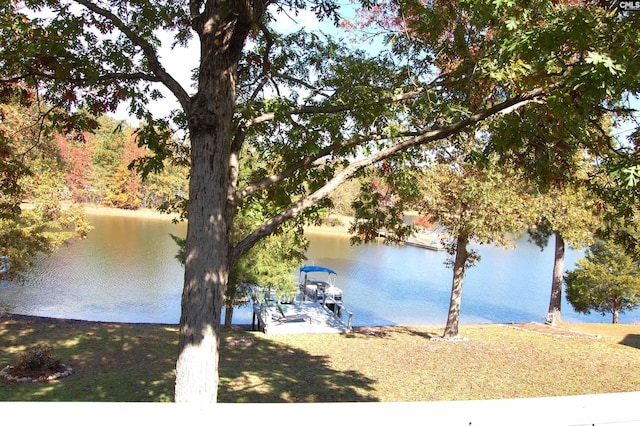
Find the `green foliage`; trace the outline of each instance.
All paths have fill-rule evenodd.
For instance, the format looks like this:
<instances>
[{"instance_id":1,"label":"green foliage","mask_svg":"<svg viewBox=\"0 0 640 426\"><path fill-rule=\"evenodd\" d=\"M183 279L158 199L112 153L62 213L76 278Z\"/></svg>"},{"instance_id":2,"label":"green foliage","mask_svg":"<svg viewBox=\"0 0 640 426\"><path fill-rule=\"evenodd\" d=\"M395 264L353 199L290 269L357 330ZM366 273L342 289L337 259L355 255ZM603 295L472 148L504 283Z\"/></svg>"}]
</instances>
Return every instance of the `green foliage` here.
<instances>
[{"instance_id":1,"label":"green foliage","mask_svg":"<svg viewBox=\"0 0 640 426\"><path fill-rule=\"evenodd\" d=\"M34 140L37 140L37 134L29 124L34 124L31 114L35 111L21 104L31 105L34 92L18 87L11 87L5 91L0 99L0 115L3 119L0 124L0 219L9 220L17 218L21 212L20 205L25 194L25 189L21 184L22 180L31 174L29 166L22 160L21 156L24 151L28 151Z\"/></svg>"},{"instance_id":2,"label":"green foliage","mask_svg":"<svg viewBox=\"0 0 640 426\"><path fill-rule=\"evenodd\" d=\"M255 244L231 269L225 293L225 303L230 310L235 306L243 306L249 302L250 292L274 290L279 295L289 295L296 290L296 283L292 271L306 259L304 252L308 246L308 241L303 237L300 229L286 227ZM236 218L236 232L240 234L249 230L248 226L256 220L243 215ZM172 235L179 248L176 258L184 265L185 253L185 239Z\"/></svg>"},{"instance_id":3,"label":"green foliage","mask_svg":"<svg viewBox=\"0 0 640 426\"><path fill-rule=\"evenodd\" d=\"M611 175L612 178L622 181L622 183L628 187L636 187L640 179L640 165L632 165L630 166L612 170Z\"/></svg>"},{"instance_id":4,"label":"green foliage","mask_svg":"<svg viewBox=\"0 0 640 426\"><path fill-rule=\"evenodd\" d=\"M394 3L397 13L376 9L366 16L367 29L374 28L395 37L394 52L412 64L412 69L430 69L439 90L429 93L429 103L423 102L420 110L411 110L411 115L426 122L437 119L440 126L469 114L480 104L494 104L505 98L533 87L545 88L545 96L533 102L524 103L515 113L496 116L489 121L488 144L482 148L488 156L498 153L506 161L517 161L532 182L542 186L573 179L581 151L587 147L594 156L606 153L613 144L602 123L603 118L631 119L630 124L638 126L628 99L640 89L637 77L640 66L635 58L640 47L638 14L625 13L603 2L582 3L549 1L530 3L503 1L426 2L407 0ZM637 159L629 156L627 164L611 165L611 169L623 173L626 182L632 182Z\"/></svg>"},{"instance_id":5,"label":"green foliage","mask_svg":"<svg viewBox=\"0 0 640 426\"><path fill-rule=\"evenodd\" d=\"M512 238L525 230L532 219L532 198L526 191L527 186L521 175L516 171L494 163L489 167L482 167L462 161L455 161L447 163L438 163L423 172L420 189L422 195L417 206L421 212L443 227L453 237L463 236L480 244L490 244L506 247L514 246ZM475 255L470 260L479 260Z\"/></svg>"},{"instance_id":6,"label":"green foliage","mask_svg":"<svg viewBox=\"0 0 640 426\"><path fill-rule=\"evenodd\" d=\"M624 248L612 242L599 240L587 250L585 257L578 260L576 267L573 271L568 271L565 275L566 297L576 311L585 314L590 314L592 310L604 315L608 313L613 314L613 323L617 322L618 314L636 309L640 303L640 269L632 257L625 253Z\"/></svg>"},{"instance_id":7,"label":"green foliage","mask_svg":"<svg viewBox=\"0 0 640 426\"><path fill-rule=\"evenodd\" d=\"M588 147L594 153L607 151L611 139L604 131L596 120L597 112L585 116L575 112L567 112L564 101L552 107L550 101L543 105L532 105L525 107L518 113L491 122L489 142L483 149L490 155L499 154L502 161L516 163L526 174L528 179L544 192L553 186L561 186L578 181L579 175L584 174L585 151Z\"/></svg>"},{"instance_id":8,"label":"green foliage","mask_svg":"<svg viewBox=\"0 0 640 426\"><path fill-rule=\"evenodd\" d=\"M296 291L296 284L292 273L306 258L304 254L309 242L304 238L300 224L292 223L281 227L270 235L260 240L232 265L225 294L227 307L233 304L237 306L248 302L247 295L257 288L264 290L275 290L278 295L288 295ZM279 200L277 195L273 198L267 195L262 197L256 197L245 200L237 210L234 220L234 242L238 243L269 217L274 211L274 204ZM242 160L253 163L242 169L246 171L254 170L259 167L266 167L266 163L256 158L249 157Z\"/></svg>"},{"instance_id":9,"label":"green foliage","mask_svg":"<svg viewBox=\"0 0 640 426\"><path fill-rule=\"evenodd\" d=\"M246 289L257 286L265 290L275 290L278 295L289 295L296 292L296 282L291 272L306 259L304 252L308 244L295 229L285 229L262 240L251 249L247 254L242 257L234 267L230 275L229 286L236 285L236 291L243 283ZM241 294L247 295L247 291Z\"/></svg>"},{"instance_id":10,"label":"green foliage","mask_svg":"<svg viewBox=\"0 0 640 426\"><path fill-rule=\"evenodd\" d=\"M529 237L542 249L546 248L549 238L556 232L560 232L563 238L574 248L579 249L591 244L594 236L602 225L601 219L593 207L598 204L591 193L586 188L574 185L568 185L562 188L552 188L543 193L537 193L533 198L534 202L532 206L537 217L533 226L528 229Z\"/></svg>"},{"instance_id":11,"label":"green foliage","mask_svg":"<svg viewBox=\"0 0 640 426\"><path fill-rule=\"evenodd\" d=\"M412 226L404 222L404 214L407 204L405 199L398 196L399 188L386 181L405 172L398 170L392 174L379 176L375 173L367 179L361 182L359 196L352 204L355 215L350 231L355 234L350 241L355 244L373 241L382 236L387 244L403 242L412 232Z\"/></svg>"},{"instance_id":12,"label":"green foliage","mask_svg":"<svg viewBox=\"0 0 640 426\"><path fill-rule=\"evenodd\" d=\"M19 274L30 266L37 255L50 253L70 239L76 237L85 238L90 228L86 218L78 207L63 207L62 202L65 198L64 175L60 172L59 152L46 121L39 117L39 110L42 106L33 99L21 103L16 97L8 97L8 103L0 103L0 114L5 118L0 123L0 136L4 149L4 154L0 171L3 180L0 198L2 209L0 216L0 255L8 256L12 275Z\"/></svg>"}]
</instances>

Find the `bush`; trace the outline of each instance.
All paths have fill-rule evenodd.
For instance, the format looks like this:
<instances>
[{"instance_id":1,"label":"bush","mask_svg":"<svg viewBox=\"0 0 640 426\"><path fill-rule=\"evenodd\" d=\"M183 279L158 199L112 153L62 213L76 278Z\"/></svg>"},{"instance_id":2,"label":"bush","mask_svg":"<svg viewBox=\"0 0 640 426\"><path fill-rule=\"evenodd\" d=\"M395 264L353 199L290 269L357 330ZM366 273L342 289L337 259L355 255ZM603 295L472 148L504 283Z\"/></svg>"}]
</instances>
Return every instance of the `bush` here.
<instances>
[{"instance_id":1,"label":"bush","mask_svg":"<svg viewBox=\"0 0 640 426\"><path fill-rule=\"evenodd\" d=\"M331 217L323 219L323 224L326 225L333 227L340 226L344 225L343 224L343 222L339 219L334 217Z\"/></svg>"},{"instance_id":2,"label":"bush","mask_svg":"<svg viewBox=\"0 0 640 426\"><path fill-rule=\"evenodd\" d=\"M39 373L45 371L56 369L60 366L60 360L53 360L51 346L47 344L38 344L28 349L24 353L20 354L17 364L14 366L14 370L26 373Z\"/></svg>"}]
</instances>

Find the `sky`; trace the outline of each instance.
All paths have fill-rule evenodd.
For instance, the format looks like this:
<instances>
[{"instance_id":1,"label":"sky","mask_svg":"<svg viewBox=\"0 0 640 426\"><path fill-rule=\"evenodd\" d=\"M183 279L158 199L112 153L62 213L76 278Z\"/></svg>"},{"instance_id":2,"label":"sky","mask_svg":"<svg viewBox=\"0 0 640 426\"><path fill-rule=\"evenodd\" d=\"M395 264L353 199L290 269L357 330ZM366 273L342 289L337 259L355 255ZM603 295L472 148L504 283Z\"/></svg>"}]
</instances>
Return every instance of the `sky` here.
<instances>
[{"instance_id":1,"label":"sky","mask_svg":"<svg viewBox=\"0 0 640 426\"><path fill-rule=\"evenodd\" d=\"M161 62L167 71L189 92L191 85L191 71L197 67L199 59L199 45L196 36L188 48L178 47L171 49L172 38L168 32L161 36L163 47L159 52ZM282 33L293 32L303 28L309 31L319 30L336 35L341 31L330 22L320 22L312 11L299 11L297 15L293 12L277 13L277 20L273 26L274 30ZM152 101L150 105L155 117L165 117L173 110L179 108L179 104L173 95L163 86L158 84L157 88L164 94L165 98L158 101ZM125 120L134 125L138 122L134 117L130 117L127 110L127 104L122 104L112 116L119 120ZM618 129L614 131L619 138L625 138L635 127L636 123L622 123ZM346 17L352 17L354 13L353 6L349 0L342 0L341 14ZM640 103L639 99L633 99L631 104L633 108L640 109Z\"/></svg>"},{"instance_id":2,"label":"sky","mask_svg":"<svg viewBox=\"0 0 640 426\"><path fill-rule=\"evenodd\" d=\"M166 71L188 91L191 89L191 80L192 70L197 68L199 60L199 44L196 36L188 48L180 47L171 48L172 39L169 33L159 35L163 46L159 51L160 60ZM300 11L297 16L293 13L279 13L273 29L283 33L296 31L303 28L309 31L317 30L330 31L335 34L337 30L331 22L319 22L314 13L309 11ZM179 108L179 104L173 95L159 83L156 87L164 94L165 98L159 101L151 101L150 107L156 117L165 117L173 110ZM127 109L129 105L125 103L120 105L117 111L110 115L119 120L125 120L132 124L137 122L136 117L130 117ZM348 8L348 2L343 2L345 8Z\"/></svg>"}]
</instances>

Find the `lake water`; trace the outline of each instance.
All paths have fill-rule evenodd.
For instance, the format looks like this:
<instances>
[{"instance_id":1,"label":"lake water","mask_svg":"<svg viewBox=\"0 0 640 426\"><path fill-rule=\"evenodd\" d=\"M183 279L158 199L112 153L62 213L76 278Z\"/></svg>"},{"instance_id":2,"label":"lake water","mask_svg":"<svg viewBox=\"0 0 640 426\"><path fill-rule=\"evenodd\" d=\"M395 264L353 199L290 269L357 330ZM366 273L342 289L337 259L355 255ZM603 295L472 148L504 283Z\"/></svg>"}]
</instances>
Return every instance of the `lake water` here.
<instances>
[{"instance_id":1,"label":"lake water","mask_svg":"<svg viewBox=\"0 0 640 426\"><path fill-rule=\"evenodd\" d=\"M87 240L79 241L63 248L53 257L42 259L23 283L0 282L0 311L31 315L101 321L175 324L179 322L183 269L175 258L176 246L169 234L185 236L186 224L172 224L169 220L119 216L89 215L94 229ZM346 307L353 312L353 325L446 324L452 273L444 264L448 254L414 247L398 247L375 244L351 246L348 237L309 233L310 246L307 253L309 264L326 266L338 272L338 286L343 289ZM487 246L477 247L483 259L467 272L464 283L461 313L461 323L497 323L543 321L548 305L554 253L550 247L542 251L522 238L514 251ZM610 316L576 314L565 300L562 308L564 321L610 322ZM234 313L234 323L251 324L251 308L241 308ZM623 323L640 323L640 311L620 316ZM566 268L570 269L582 253L568 250Z\"/></svg>"}]
</instances>

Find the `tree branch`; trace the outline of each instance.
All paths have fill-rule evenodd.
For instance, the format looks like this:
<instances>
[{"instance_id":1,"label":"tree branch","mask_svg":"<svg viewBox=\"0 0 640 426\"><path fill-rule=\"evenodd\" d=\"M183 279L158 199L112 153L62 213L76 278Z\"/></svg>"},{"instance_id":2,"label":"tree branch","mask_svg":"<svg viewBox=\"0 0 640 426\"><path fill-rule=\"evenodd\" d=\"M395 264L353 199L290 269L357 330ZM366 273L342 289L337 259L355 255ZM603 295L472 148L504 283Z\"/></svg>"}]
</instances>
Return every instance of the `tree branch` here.
<instances>
[{"instance_id":1,"label":"tree branch","mask_svg":"<svg viewBox=\"0 0 640 426\"><path fill-rule=\"evenodd\" d=\"M305 209L313 206L326 197L338 186L353 176L359 171L382 160L392 157L410 148L424 145L430 142L443 139L458 133L472 125L507 110L514 112L513 106L521 107L527 103L543 96L545 92L543 88L539 88L514 97L492 107L480 111L463 120L451 125L429 131L417 136L406 138L397 144L382 150L363 159L354 162L338 173L325 185L313 193L295 203L281 213L268 220L246 237L233 248L230 258L233 264L262 238L271 234L283 223L300 215Z\"/></svg>"},{"instance_id":2,"label":"tree branch","mask_svg":"<svg viewBox=\"0 0 640 426\"><path fill-rule=\"evenodd\" d=\"M236 203L250 195L265 189L282 181L294 174L298 170L319 161L322 158L337 152L341 149L352 146L356 146L366 142L381 141L387 138L382 136L369 136L367 137L359 136L340 143L336 143L326 147L314 155L305 157L290 165L279 173L270 176L250 184L246 186L235 194L234 203Z\"/></svg>"},{"instance_id":3,"label":"tree branch","mask_svg":"<svg viewBox=\"0 0 640 426\"><path fill-rule=\"evenodd\" d=\"M100 7L88 0L73 0L90 11L107 19L117 28L135 45L139 47L149 64L150 69L157 77L158 81L165 85L176 97L185 111L187 110L191 101L189 95L182 87L164 68L160 62L154 47L147 41L126 25L120 18L110 11Z\"/></svg>"},{"instance_id":4,"label":"tree branch","mask_svg":"<svg viewBox=\"0 0 640 426\"><path fill-rule=\"evenodd\" d=\"M419 87L414 90L379 99L377 101L359 105L350 105L328 106L321 107L317 106L303 106L291 109L285 114L290 116L307 114L330 113L336 113L353 110L359 108L387 103L399 102L408 100L416 97L437 86L454 81L451 73L445 73L437 76L430 82L421 87ZM273 120L275 117L275 113L266 113L247 120L244 124L245 129L258 124ZM275 74L274 77L285 79L300 84L318 94L322 94L322 89L315 87L308 83L298 81L292 78Z\"/></svg>"},{"instance_id":5,"label":"tree branch","mask_svg":"<svg viewBox=\"0 0 640 426\"><path fill-rule=\"evenodd\" d=\"M241 191L236 192L233 203L237 204L242 199L254 193L267 188L284 180L294 174L297 170L310 165L324 157L336 153L341 149L359 145L366 142L381 141L389 138L385 136L375 135L366 136L358 136L346 141L328 146L311 156L305 157L292 164L279 173L265 178L245 186ZM537 98L530 99L522 99L497 112L500 114L508 114L531 102L540 102ZM416 95L417 91L397 95L397 99L403 100ZM409 132L399 136L402 137L420 137L423 133Z\"/></svg>"},{"instance_id":6,"label":"tree branch","mask_svg":"<svg viewBox=\"0 0 640 426\"><path fill-rule=\"evenodd\" d=\"M143 80L153 82L160 82L159 78L153 75L139 72L141 73L113 73L105 74L96 78L95 82L116 81L124 81L128 80L137 81ZM56 80L56 75L38 71L31 71L27 74L24 74L7 79L0 79L1 84L20 82L23 81L29 77L39 78L43 80ZM81 78L69 78L65 80L75 86L84 87L91 87L94 81L89 82L85 79Z\"/></svg>"},{"instance_id":7,"label":"tree branch","mask_svg":"<svg viewBox=\"0 0 640 426\"><path fill-rule=\"evenodd\" d=\"M309 90L311 94L315 96L317 95L321 96L325 98L330 98L330 94L324 93L323 89L317 87L308 82L284 74L274 73L272 75L273 79L278 79L288 81L292 83L296 84Z\"/></svg>"},{"instance_id":8,"label":"tree branch","mask_svg":"<svg viewBox=\"0 0 640 426\"><path fill-rule=\"evenodd\" d=\"M111 73L102 75L97 78L97 81L114 81L112 80L123 81L129 80L136 81L141 81L139 80L154 82L160 82L161 80L157 76L140 72L136 73Z\"/></svg>"},{"instance_id":9,"label":"tree branch","mask_svg":"<svg viewBox=\"0 0 640 426\"><path fill-rule=\"evenodd\" d=\"M384 103L392 103L410 99L424 92L427 89L417 89L417 90L392 96L387 98L379 99L378 101L355 106L354 105L310 106L304 106L290 109L286 114L290 116L325 113L336 113L354 110L354 109L363 107L376 105ZM275 117L275 112L266 113L248 120L246 124L247 128L251 127L251 126L273 120Z\"/></svg>"}]
</instances>

